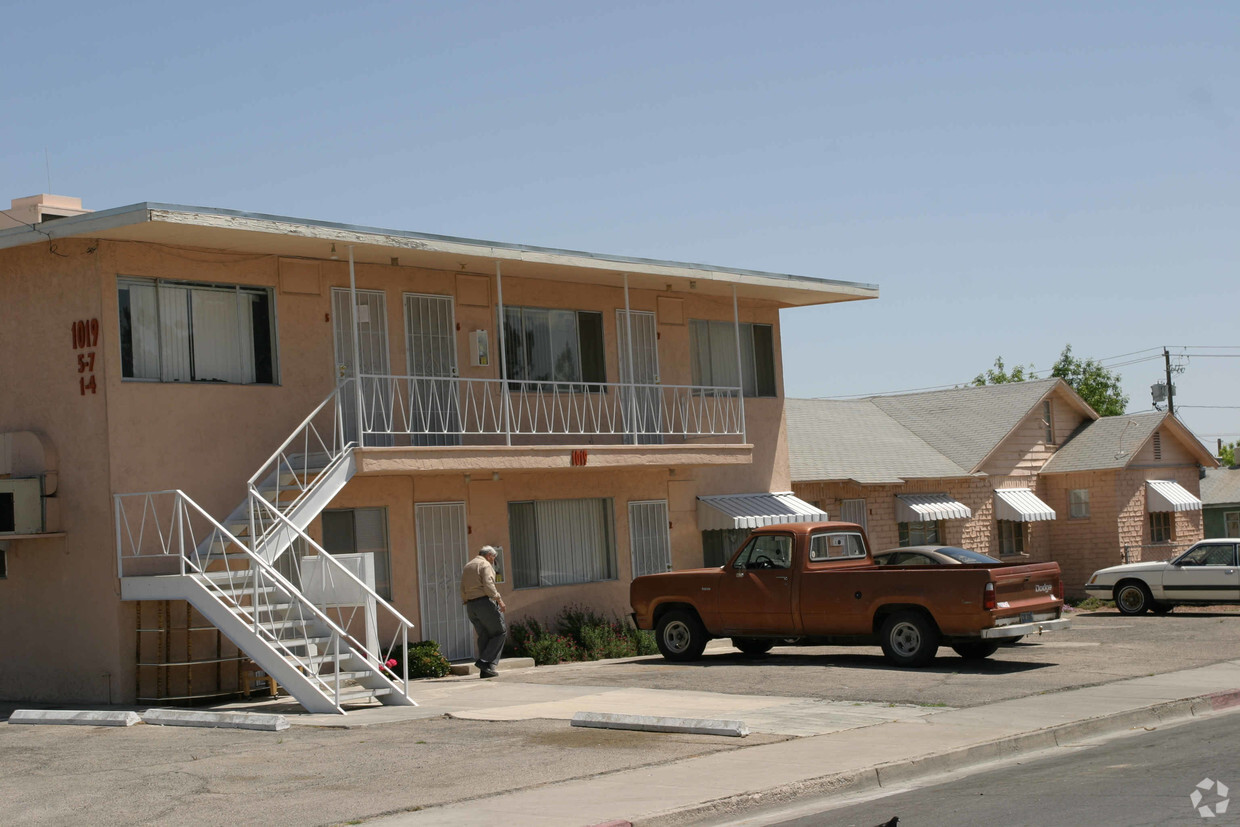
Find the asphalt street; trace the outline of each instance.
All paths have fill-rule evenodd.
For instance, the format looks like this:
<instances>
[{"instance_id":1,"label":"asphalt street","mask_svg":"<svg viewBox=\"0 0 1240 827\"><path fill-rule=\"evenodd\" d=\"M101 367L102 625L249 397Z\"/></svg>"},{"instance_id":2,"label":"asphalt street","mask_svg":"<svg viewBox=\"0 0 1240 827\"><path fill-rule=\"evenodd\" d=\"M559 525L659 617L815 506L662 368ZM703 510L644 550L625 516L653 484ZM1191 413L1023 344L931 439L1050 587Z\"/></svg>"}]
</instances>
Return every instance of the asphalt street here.
<instances>
[{"instance_id":1,"label":"asphalt street","mask_svg":"<svg viewBox=\"0 0 1240 827\"><path fill-rule=\"evenodd\" d=\"M1003 647L986 661L966 662L944 646L931 666L920 669L900 669L887 664L878 647L777 647L768 658L749 659L723 641L715 641L700 661L672 665L658 656L613 664L536 670L520 679L527 682L565 684L579 683L666 689L706 689L713 692L812 697L845 701L867 701L962 707L1194 667L1240 657L1240 613L1236 607L1178 608L1166 617L1126 617L1113 610L1073 613L1073 628Z\"/></svg>"},{"instance_id":2,"label":"asphalt street","mask_svg":"<svg viewBox=\"0 0 1240 827\"><path fill-rule=\"evenodd\" d=\"M967 824L1041 825L1052 824L1124 825L1131 827L1240 823L1240 763L1235 746L1240 736L1239 711L1086 747L1062 748L1035 760L1013 763L951 782L842 807L836 806L783 821L777 816L740 822L788 827L874 827L898 816L900 827L956 827ZM1200 794L1195 805L1191 796L1195 791ZM1220 796L1218 782L1222 782L1225 794Z\"/></svg>"}]
</instances>

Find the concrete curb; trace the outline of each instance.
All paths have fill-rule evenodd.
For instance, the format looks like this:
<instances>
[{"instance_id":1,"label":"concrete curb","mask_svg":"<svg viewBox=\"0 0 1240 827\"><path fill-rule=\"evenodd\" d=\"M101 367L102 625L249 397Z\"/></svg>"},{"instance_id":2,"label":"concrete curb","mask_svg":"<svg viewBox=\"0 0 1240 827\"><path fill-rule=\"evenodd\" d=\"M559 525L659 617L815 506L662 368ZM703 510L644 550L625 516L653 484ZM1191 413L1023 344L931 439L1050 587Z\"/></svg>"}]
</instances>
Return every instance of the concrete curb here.
<instances>
[{"instance_id":1,"label":"concrete curb","mask_svg":"<svg viewBox=\"0 0 1240 827\"><path fill-rule=\"evenodd\" d=\"M264 731L282 731L288 729L290 725L284 715L259 713L194 711L178 709L150 709L142 714L142 721L149 725L237 729Z\"/></svg>"},{"instance_id":2,"label":"concrete curb","mask_svg":"<svg viewBox=\"0 0 1240 827\"><path fill-rule=\"evenodd\" d=\"M1240 706L1240 688L1180 699L997 739L939 753L931 753L906 760L836 773L752 792L734 795L635 818L632 823L636 827L660 827L691 824L710 818L739 816L749 812L790 803L804 796L824 797L846 793L862 793L999 759L1040 751L1126 730L1159 726Z\"/></svg>"},{"instance_id":3,"label":"concrete curb","mask_svg":"<svg viewBox=\"0 0 1240 827\"><path fill-rule=\"evenodd\" d=\"M749 735L749 729L743 721L733 720L663 717L614 713L576 712L570 721L570 726L581 727L708 735L734 737L743 737Z\"/></svg>"},{"instance_id":4,"label":"concrete curb","mask_svg":"<svg viewBox=\"0 0 1240 827\"><path fill-rule=\"evenodd\" d=\"M14 711L8 720L8 724L29 725L65 725L128 727L143 722L136 712L128 711L96 710L78 710L20 709Z\"/></svg>"}]
</instances>

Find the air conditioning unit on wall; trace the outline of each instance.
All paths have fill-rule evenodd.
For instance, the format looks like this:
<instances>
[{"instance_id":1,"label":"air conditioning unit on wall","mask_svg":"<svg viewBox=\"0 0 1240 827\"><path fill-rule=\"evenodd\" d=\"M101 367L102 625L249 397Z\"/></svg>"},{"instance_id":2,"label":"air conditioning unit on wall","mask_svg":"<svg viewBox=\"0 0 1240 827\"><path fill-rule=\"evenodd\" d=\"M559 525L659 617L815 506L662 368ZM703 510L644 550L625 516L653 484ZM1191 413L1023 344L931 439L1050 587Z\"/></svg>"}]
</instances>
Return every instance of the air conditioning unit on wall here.
<instances>
[{"instance_id":1,"label":"air conditioning unit on wall","mask_svg":"<svg viewBox=\"0 0 1240 827\"><path fill-rule=\"evenodd\" d=\"M36 534L44 532L44 517L42 497L42 480L36 477L0 479L0 540L7 534Z\"/></svg>"}]
</instances>

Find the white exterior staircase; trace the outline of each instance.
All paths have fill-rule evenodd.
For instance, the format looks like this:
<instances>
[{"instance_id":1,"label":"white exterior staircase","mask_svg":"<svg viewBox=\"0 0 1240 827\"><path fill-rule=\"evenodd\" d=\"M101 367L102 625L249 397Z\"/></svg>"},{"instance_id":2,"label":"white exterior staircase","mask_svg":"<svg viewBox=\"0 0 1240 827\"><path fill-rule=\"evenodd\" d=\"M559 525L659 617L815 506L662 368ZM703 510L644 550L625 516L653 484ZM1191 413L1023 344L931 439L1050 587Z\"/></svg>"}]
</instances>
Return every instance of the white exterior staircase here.
<instances>
[{"instance_id":1,"label":"white exterior staircase","mask_svg":"<svg viewBox=\"0 0 1240 827\"><path fill-rule=\"evenodd\" d=\"M348 565L341 563L305 533L305 529L355 474L354 441L345 440L341 400L354 380L345 380L303 423L247 483L247 497L221 524L179 490L115 496L118 564L123 600L186 600L283 687L309 712L345 714L344 705L376 701L391 705L412 705L405 661L412 625ZM390 669L385 663L391 651L400 663Z\"/></svg>"}]
</instances>

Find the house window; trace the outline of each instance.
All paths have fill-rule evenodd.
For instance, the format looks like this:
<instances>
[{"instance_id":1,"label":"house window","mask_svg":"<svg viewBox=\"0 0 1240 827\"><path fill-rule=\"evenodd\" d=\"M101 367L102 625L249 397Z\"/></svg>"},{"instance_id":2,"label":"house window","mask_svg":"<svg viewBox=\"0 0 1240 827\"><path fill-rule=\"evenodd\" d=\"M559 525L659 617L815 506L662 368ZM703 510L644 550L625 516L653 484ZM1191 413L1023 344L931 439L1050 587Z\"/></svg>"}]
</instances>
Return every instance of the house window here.
<instances>
[{"instance_id":1,"label":"house window","mask_svg":"<svg viewBox=\"0 0 1240 827\"><path fill-rule=\"evenodd\" d=\"M1150 543L1163 543L1170 542L1173 538L1173 512L1149 512Z\"/></svg>"},{"instance_id":2,"label":"house window","mask_svg":"<svg viewBox=\"0 0 1240 827\"><path fill-rule=\"evenodd\" d=\"M1043 401L1043 423L1045 430L1044 436L1046 444L1051 445L1055 444L1055 435L1053 417L1053 406L1050 400Z\"/></svg>"},{"instance_id":3,"label":"house window","mask_svg":"<svg viewBox=\"0 0 1240 827\"><path fill-rule=\"evenodd\" d=\"M926 521L922 522L902 522L898 524L899 546L903 547L921 545L934 545L940 543L940 526L938 521Z\"/></svg>"},{"instance_id":4,"label":"house window","mask_svg":"<svg viewBox=\"0 0 1240 827\"><path fill-rule=\"evenodd\" d=\"M840 519L845 522L850 522L860 525L863 529L867 529L867 514L866 501L863 499L846 499L841 501L841 514Z\"/></svg>"},{"instance_id":5,"label":"house window","mask_svg":"<svg viewBox=\"0 0 1240 827\"><path fill-rule=\"evenodd\" d=\"M724 566L749 535L749 529L720 529L702 531L703 551L703 566L708 568Z\"/></svg>"},{"instance_id":6,"label":"house window","mask_svg":"<svg viewBox=\"0 0 1240 827\"><path fill-rule=\"evenodd\" d=\"M511 563L516 588L531 588L612 580L616 578L612 500L608 498L509 502L508 506L510 539L512 544Z\"/></svg>"},{"instance_id":7,"label":"house window","mask_svg":"<svg viewBox=\"0 0 1240 827\"><path fill-rule=\"evenodd\" d=\"M745 397L776 397L776 384L774 363L773 329L771 325L746 323L740 325L740 354L743 378L737 374L736 328L733 322L698 320L690 320L690 350L692 383L697 386L733 388L741 386Z\"/></svg>"},{"instance_id":8,"label":"house window","mask_svg":"<svg viewBox=\"0 0 1240 827\"><path fill-rule=\"evenodd\" d=\"M1225 536L1232 538L1240 537L1240 512L1224 512L1224 518Z\"/></svg>"},{"instance_id":9,"label":"house window","mask_svg":"<svg viewBox=\"0 0 1240 827\"><path fill-rule=\"evenodd\" d=\"M274 303L270 289L123 278L118 280L118 303L123 378L172 382L208 382L242 384L274 384L276 379Z\"/></svg>"},{"instance_id":10,"label":"house window","mask_svg":"<svg viewBox=\"0 0 1240 827\"><path fill-rule=\"evenodd\" d=\"M517 307L506 307L503 311L508 379L535 382L580 382L598 384L606 382L604 357L603 314L598 312Z\"/></svg>"},{"instance_id":11,"label":"house window","mask_svg":"<svg viewBox=\"0 0 1240 827\"><path fill-rule=\"evenodd\" d=\"M1088 489L1074 489L1069 491L1069 510L1071 519L1081 519L1090 517L1090 493Z\"/></svg>"},{"instance_id":12,"label":"house window","mask_svg":"<svg viewBox=\"0 0 1240 827\"><path fill-rule=\"evenodd\" d=\"M392 598L386 508L357 508L357 509L327 510L322 513L322 524L323 548L333 555L368 552L373 554L375 575L375 592L389 602Z\"/></svg>"},{"instance_id":13,"label":"house window","mask_svg":"<svg viewBox=\"0 0 1240 827\"><path fill-rule=\"evenodd\" d=\"M999 551L1001 556L1023 554L1024 550L1024 533L1025 523L1007 520L998 520L998 527Z\"/></svg>"}]
</instances>

